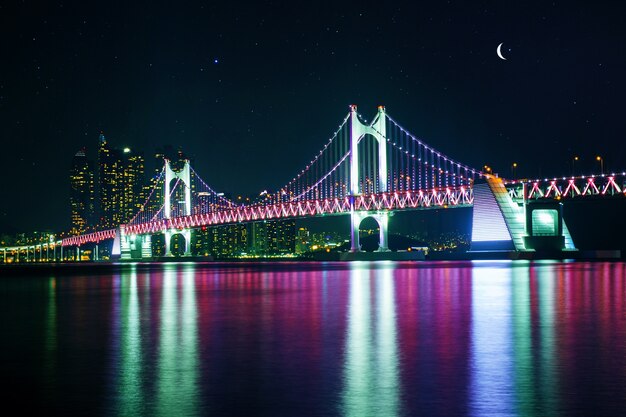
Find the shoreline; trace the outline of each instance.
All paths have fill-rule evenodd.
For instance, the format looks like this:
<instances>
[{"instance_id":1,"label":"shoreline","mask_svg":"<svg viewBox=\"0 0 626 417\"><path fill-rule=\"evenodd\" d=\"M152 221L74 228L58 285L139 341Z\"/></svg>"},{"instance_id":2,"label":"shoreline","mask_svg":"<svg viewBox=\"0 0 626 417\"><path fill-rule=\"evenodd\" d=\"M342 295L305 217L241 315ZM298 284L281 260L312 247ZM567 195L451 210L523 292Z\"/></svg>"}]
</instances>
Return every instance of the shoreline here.
<instances>
[{"instance_id":1,"label":"shoreline","mask_svg":"<svg viewBox=\"0 0 626 417\"><path fill-rule=\"evenodd\" d=\"M555 253L523 252L464 252L454 253L435 252L426 256L418 252L414 252L411 256L407 256L407 252L392 252L324 253L320 256L309 258L261 258L247 259L235 258L213 259L206 257L190 257L146 259L146 260L58 262L39 262L0 264L0 273L5 272L27 271L68 270L78 272L82 270L99 271L108 271L117 269L124 270L130 267L137 267L141 269L149 269L154 266L172 264L192 264L209 267L244 265L265 267L302 265L311 266L324 264L329 262L339 265L349 265L353 262L399 262L403 264L414 264L418 267L421 263L488 261L541 261L545 260L579 262L626 262L619 250L599 250L595 251L567 251Z\"/></svg>"}]
</instances>

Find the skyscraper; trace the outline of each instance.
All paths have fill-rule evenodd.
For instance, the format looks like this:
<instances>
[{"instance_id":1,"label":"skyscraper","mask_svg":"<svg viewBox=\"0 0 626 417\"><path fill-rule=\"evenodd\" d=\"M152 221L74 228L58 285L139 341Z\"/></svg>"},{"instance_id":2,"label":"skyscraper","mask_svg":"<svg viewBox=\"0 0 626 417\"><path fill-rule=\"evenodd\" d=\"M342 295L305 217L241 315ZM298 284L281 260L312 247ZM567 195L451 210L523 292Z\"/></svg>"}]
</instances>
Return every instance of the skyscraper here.
<instances>
[{"instance_id":1,"label":"skyscraper","mask_svg":"<svg viewBox=\"0 0 626 417\"><path fill-rule=\"evenodd\" d=\"M269 220L265 221L252 223L249 242L251 253L261 256L272 255L281 255L295 253L296 234L295 233L295 221L291 220Z\"/></svg>"},{"instance_id":2,"label":"skyscraper","mask_svg":"<svg viewBox=\"0 0 626 417\"><path fill-rule=\"evenodd\" d=\"M119 207L120 209L118 190L119 186L117 180L121 162L119 155L119 151L111 148L102 132L99 137L98 162L98 224L100 228L104 229L116 227L119 223L120 216Z\"/></svg>"},{"instance_id":3,"label":"skyscraper","mask_svg":"<svg viewBox=\"0 0 626 417\"><path fill-rule=\"evenodd\" d=\"M276 220L278 221L269 222L268 229L270 252L276 254L286 254L295 252L296 235L295 220Z\"/></svg>"},{"instance_id":4,"label":"skyscraper","mask_svg":"<svg viewBox=\"0 0 626 417\"><path fill-rule=\"evenodd\" d=\"M71 229L72 233L77 234L83 233L88 227L93 225L94 215L94 176L91 163L86 156L84 148L77 152L73 158L72 164L70 170L70 199L71 221Z\"/></svg>"},{"instance_id":5,"label":"skyscraper","mask_svg":"<svg viewBox=\"0 0 626 417\"><path fill-rule=\"evenodd\" d=\"M129 221L139 210L144 201L145 166L143 154L133 152L128 148L121 150L110 147L104 135L100 134L99 138L98 161L98 179L99 227L103 229L112 228Z\"/></svg>"},{"instance_id":6,"label":"skyscraper","mask_svg":"<svg viewBox=\"0 0 626 417\"><path fill-rule=\"evenodd\" d=\"M145 162L143 154L134 152L128 148L124 148L120 167L118 171L118 177L121 191L120 200L121 223L128 223L140 209L145 200L143 187L145 182Z\"/></svg>"}]
</instances>

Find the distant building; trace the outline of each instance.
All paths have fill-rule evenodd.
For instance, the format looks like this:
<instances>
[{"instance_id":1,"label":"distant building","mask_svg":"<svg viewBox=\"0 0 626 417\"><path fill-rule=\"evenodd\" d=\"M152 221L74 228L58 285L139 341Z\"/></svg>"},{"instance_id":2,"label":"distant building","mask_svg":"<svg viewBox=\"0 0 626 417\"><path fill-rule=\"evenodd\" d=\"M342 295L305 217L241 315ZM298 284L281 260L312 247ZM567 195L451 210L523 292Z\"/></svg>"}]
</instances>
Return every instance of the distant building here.
<instances>
[{"instance_id":1,"label":"distant building","mask_svg":"<svg viewBox=\"0 0 626 417\"><path fill-rule=\"evenodd\" d=\"M247 225L243 224L233 224L197 229L192 234L192 253L202 256L210 255L218 258L233 257L237 257L247 253L248 249L248 232Z\"/></svg>"},{"instance_id":2,"label":"distant building","mask_svg":"<svg viewBox=\"0 0 626 417\"><path fill-rule=\"evenodd\" d=\"M250 241L250 247L251 253L260 256L288 254L295 253L296 240L295 225L295 220L274 220L270 221L257 222L251 224Z\"/></svg>"},{"instance_id":3,"label":"distant building","mask_svg":"<svg viewBox=\"0 0 626 417\"><path fill-rule=\"evenodd\" d=\"M84 147L74 155L69 175L70 183L70 200L71 222L71 230L73 234L79 234L85 232L88 227L93 225L94 217L94 205L95 201L94 192L94 175L91 161L87 158Z\"/></svg>"},{"instance_id":4,"label":"distant building","mask_svg":"<svg viewBox=\"0 0 626 417\"><path fill-rule=\"evenodd\" d=\"M127 147L122 150L110 147L104 135L100 134L99 138L98 161L98 226L103 229L116 227L131 220L134 215L138 212L145 200L145 160L142 153L136 153Z\"/></svg>"},{"instance_id":5,"label":"distant building","mask_svg":"<svg viewBox=\"0 0 626 417\"><path fill-rule=\"evenodd\" d=\"M122 153L121 169L118 173L121 194L120 199L121 223L128 223L140 209L145 201L144 191L143 187L145 182L145 160L142 153L136 153L125 147Z\"/></svg>"},{"instance_id":6,"label":"distant building","mask_svg":"<svg viewBox=\"0 0 626 417\"><path fill-rule=\"evenodd\" d=\"M269 229L268 236L270 239L270 254L293 254L295 250L296 235L295 220L284 220L282 221L277 221L269 222L270 227Z\"/></svg>"},{"instance_id":7,"label":"distant building","mask_svg":"<svg viewBox=\"0 0 626 417\"><path fill-rule=\"evenodd\" d=\"M297 231L296 235L295 250L295 254L302 254L308 252L310 249L310 234L308 229L304 227L300 227Z\"/></svg>"},{"instance_id":8,"label":"distant building","mask_svg":"<svg viewBox=\"0 0 626 417\"><path fill-rule=\"evenodd\" d=\"M268 230L266 221L261 222L256 222L250 223L250 233L249 248L251 254L259 256L266 256L269 252Z\"/></svg>"},{"instance_id":9,"label":"distant building","mask_svg":"<svg viewBox=\"0 0 626 417\"><path fill-rule=\"evenodd\" d=\"M121 220L120 201L120 184L118 181L118 174L121 170L121 156L119 150L114 149L109 146L104 134L101 133L99 137L98 160L98 185L97 189L98 197L98 226L103 229L112 228L120 224Z\"/></svg>"}]
</instances>

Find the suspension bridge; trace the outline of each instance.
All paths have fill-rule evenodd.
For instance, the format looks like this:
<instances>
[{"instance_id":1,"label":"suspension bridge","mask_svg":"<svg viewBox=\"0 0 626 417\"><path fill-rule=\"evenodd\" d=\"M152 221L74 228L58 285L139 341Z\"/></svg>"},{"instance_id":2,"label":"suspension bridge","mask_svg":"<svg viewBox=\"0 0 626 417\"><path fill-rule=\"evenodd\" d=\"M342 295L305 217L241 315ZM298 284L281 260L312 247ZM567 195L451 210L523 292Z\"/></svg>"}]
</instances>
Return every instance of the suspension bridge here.
<instances>
[{"instance_id":1,"label":"suspension bridge","mask_svg":"<svg viewBox=\"0 0 626 417\"><path fill-rule=\"evenodd\" d=\"M237 203L216 192L185 160L182 168L174 169L170 161L165 160L162 170L152 181L153 186L146 200L131 220L115 229L98 231L37 244L1 248L6 263L7 254L26 253L26 260L51 261L65 259L62 251L75 250L78 260L82 244L95 244L94 259L98 259L98 243L113 239L113 255L123 259L152 259L152 235L159 233L165 236L165 255L172 256L171 241L174 235L183 235L185 244L184 255L191 255L191 231L197 228L240 223L334 215L351 215L350 232L351 252L360 252L359 227L364 218L374 218L379 226L379 251L388 251L388 218L394 211L445 208L473 207L472 250L481 251L497 250L530 251L542 249L576 250L562 215L560 199L626 195L626 173L581 177L566 177L508 181L466 165L435 149L416 137L387 114L381 105L374 119L368 124L353 105L334 133L303 169L281 187L271 192L264 192L253 202L246 204Z\"/></svg>"}]
</instances>

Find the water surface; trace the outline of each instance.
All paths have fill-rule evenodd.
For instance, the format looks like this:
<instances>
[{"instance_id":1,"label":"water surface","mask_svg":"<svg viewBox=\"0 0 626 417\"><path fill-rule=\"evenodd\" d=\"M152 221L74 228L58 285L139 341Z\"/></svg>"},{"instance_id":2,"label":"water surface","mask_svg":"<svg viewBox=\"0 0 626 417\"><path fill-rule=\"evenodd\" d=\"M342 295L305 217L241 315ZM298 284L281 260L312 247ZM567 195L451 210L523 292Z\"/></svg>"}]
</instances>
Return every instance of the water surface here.
<instances>
[{"instance_id":1,"label":"water surface","mask_svg":"<svg viewBox=\"0 0 626 417\"><path fill-rule=\"evenodd\" d=\"M623 415L626 399L626 266L622 263L516 262L197 264L167 264L31 269L0 268L1 365L3 380L11 385L10 396L26 411L46 409L47 414L117 415L318 416L484 416Z\"/></svg>"}]
</instances>

